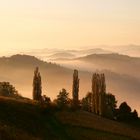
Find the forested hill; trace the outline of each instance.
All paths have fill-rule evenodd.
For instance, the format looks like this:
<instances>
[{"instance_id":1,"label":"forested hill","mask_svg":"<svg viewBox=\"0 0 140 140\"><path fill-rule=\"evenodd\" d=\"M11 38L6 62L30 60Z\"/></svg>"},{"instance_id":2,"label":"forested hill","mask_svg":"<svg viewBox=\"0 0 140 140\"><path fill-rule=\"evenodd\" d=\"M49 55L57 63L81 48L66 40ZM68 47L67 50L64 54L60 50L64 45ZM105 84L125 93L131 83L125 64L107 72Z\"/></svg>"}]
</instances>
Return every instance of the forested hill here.
<instances>
[{"instance_id":1,"label":"forested hill","mask_svg":"<svg viewBox=\"0 0 140 140\"><path fill-rule=\"evenodd\" d=\"M40 140L77 140L75 139L82 140L135 140L140 140L140 128L137 126L125 124L110 120L82 111L61 111L49 110L45 108L38 103L34 101L30 100L17 100L10 98L0 97L0 139L3 140Z\"/></svg>"},{"instance_id":2,"label":"forested hill","mask_svg":"<svg viewBox=\"0 0 140 140\"><path fill-rule=\"evenodd\" d=\"M13 55L15 56L7 57L1 57L0 60L0 81L3 82L3 81L10 82L18 91L21 95L25 97L32 98L32 87L34 71L34 70L37 65L40 69L42 79L43 89L43 94L45 94L53 99L56 98L57 93L63 88L67 89L71 96L72 90L72 82L73 68L69 69L53 63L47 62L45 62L33 56L25 55ZM139 106L140 88L139 83L140 83L139 79L128 75L120 74L107 70L103 70L102 73L105 73L106 77L107 85L107 91L110 92L115 95L119 102L126 101L132 106L132 107L140 112ZM80 90L79 94L80 98L84 97L87 93L89 91L91 91L91 79L92 75L95 71L94 67L92 72L83 72L79 70L80 86ZM93 61L95 66L101 63L97 61ZM98 55L98 60L102 58L99 57L101 55ZM75 63L75 67L77 66ZM83 66L86 67L86 65Z\"/></svg>"}]
</instances>

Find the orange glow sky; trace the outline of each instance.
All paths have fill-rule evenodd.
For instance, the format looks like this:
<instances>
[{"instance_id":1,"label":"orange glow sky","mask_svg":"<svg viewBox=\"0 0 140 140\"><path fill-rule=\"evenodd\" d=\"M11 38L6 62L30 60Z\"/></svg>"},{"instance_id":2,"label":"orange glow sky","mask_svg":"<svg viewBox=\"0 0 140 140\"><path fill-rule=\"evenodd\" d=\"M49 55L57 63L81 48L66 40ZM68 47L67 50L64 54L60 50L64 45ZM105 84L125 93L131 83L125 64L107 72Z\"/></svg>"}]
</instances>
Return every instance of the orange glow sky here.
<instances>
[{"instance_id":1,"label":"orange glow sky","mask_svg":"<svg viewBox=\"0 0 140 140\"><path fill-rule=\"evenodd\" d=\"M140 0L0 0L0 41L1 53L6 51L23 50L29 49L48 48L62 48L69 49L83 46L102 45L100 44L111 45L115 45L140 44Z\"/></svg>"}]
</instances>

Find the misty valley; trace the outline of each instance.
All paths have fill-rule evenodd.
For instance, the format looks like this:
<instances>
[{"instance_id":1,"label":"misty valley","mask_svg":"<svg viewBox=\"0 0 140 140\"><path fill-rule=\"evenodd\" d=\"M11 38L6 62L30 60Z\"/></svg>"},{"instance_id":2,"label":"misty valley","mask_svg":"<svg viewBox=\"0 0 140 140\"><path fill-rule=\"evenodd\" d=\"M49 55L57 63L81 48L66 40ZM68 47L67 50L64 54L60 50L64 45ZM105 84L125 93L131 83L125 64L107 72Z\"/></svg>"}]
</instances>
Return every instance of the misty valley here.
<instances>
[{"instance_id":1,"label":"misty valley","mask_svg":"<svg viewBox=\"0 0 140 140\"><path fill-rule=\"evenodd\" d=\"M10 113L7 121L1 115L2 126L6 123L6 128L1 127L0 131L4 131L5 135L0 135L1 139L6 139L6 135L8 140L11 139L31 139L51 139L73 139L77 138L84 139L85 136L89 139L95 138L96 139L100 138L100 136L105 135L103 140L106 138L112 140L116 138L119 139L129 139L134 138L137 140L140 138L139 131L139 126L140 122L138 117L139 109L139 100L140 82L138 74L140 67L140 58L132 57L115 53L97 54L90 54L85 56L75 57L63 53L63 58L59 58L59 55L52 55L52 60L49 55L48 61L46 61L30 55L21 55L19 54L8 57L1 57L0 60L0 95L1 113L6 115L8 111ZM38 124L32 124L31 117L35 112L39 120L36 122L41 124L36 126ZM23 125L25 120L32 126L26 126L24 131ZM84 134L77 137L78 131L86 132L86 136ZM34 131L35 132L28 130L34 126L37 127ZM82 125L82 118L86 120L83 124L85 128L83 130ZM23 136L20 136L18 131L23 131ZM13 110L17 115L14 117L12 116ZM24 121L22 117L23 112L26 117ZM127 132L121 132L121 129L127 129ZM94 124L98 120L101 115L101 117L98 124ZM35 136L37 129L40 129L38 134ZM76 131L75 135L71 134L71 131ZM94 125L88 125L92 120ZM116 128L115 130L111 130L111 126ZM134 125L137 129L131 130ZM45 132L43 131L49 129L50 132ZM14 125L18 124L18 130ZM41 122L44 118L45 124ZM106 127L102 127L102 122ZM12 130L13 134L8 134ZM109 126L106 122L111 123ZM95 133L92 129L96 129ZM86 130L90 128L90 131ZM53 134L49 133L53 131Z\"/></svg>"},{"instance_id":2,"label":"misty valley","mask_svg":"<svg viewBox=\"0 0 140 140\"><path fill-rule=\"evenodd\" d=\"M0 140L140 140L140 0L49 0L0 0Z\"/></svg>"}]
</instances>

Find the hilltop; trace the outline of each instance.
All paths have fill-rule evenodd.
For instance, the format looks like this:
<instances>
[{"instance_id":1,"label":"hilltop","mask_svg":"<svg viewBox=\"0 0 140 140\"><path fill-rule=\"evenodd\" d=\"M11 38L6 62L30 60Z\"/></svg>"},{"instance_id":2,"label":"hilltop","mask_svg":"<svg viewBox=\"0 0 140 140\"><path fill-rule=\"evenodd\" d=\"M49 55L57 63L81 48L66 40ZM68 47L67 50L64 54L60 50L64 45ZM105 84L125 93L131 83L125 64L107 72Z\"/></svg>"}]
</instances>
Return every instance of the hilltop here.
<instances>
[{"instance_id":1,"label":"hilltop","mask_svg":"<svg viewBox=\"0 0 140 140\"><path fill-rule=\"evenodd\" d=\"M48 112L46 108L44 108L37 102L30 100L16 100L11 98L1 97L0 98L0 139L3 140L26 140L77 140L75 139L82 140L134 140L132 139L139 140L140 138L140 133L139 135L140 127L135 127L132 125L125 124L106 119L87 112L81 111L56 111Z\"/></svg>"},{"instance_id":2,"label":"hilltop","mask_svg":"<svg viewBox=\"0 0 140 140\"><path fill-rule=\"evenodd\" d=\"M100 70L100 72L105 73L106 77L107 85L107 90L113 94L115 95L119 102L119 103L125 100L127 100L130 105L135 109L139 111L139 107L140 87L140 80L135 75L137 74L138 76L139 68L135 65L139 65L134 60L134 65L129 65L132 63L127 62L127 60L131 60L132 58L127 56L123 56L121 57L118 55L114 56L114 60L113 58L112 60L113 54L96 54L95 57L89 56L87 62L87 58L85 61L85 57L71 62L67 61L66 62L68 66L72 63L73 66L71 66L68 68L59 65L51 62L46 62L39 59L33 56L25 55L16 55L9 57L1 57L0 60L0 80L1 82L6 81L10 82L18 90L21 95L30 98L32 98L32 87L34 70L37 65L40 69L41 74L42 78L43 88L43 94L45 94L53 99L54 99L59 91L63 88L67 89L69 93L72 93L72 81L73 69L76 69L75 68L79 70L80 84L80 92L79 94L80 98L84 97L88 91L91 91L91 81L92 73L96 71L97 71L96 66L99 65L108 69ZM123 71L123 73L115 72L114 72L109 69L113 68L124 70ZM123 58L127 64L128 68L122 68L120 63L124 63ZM127 73L131 70L132 72L134 68L134 72L135 70L134 76L125 74ZM119 56L122 59L116 60ZM114 62L109 66L110 61ZM99 58L97 59L92 59L94 58ZM90 70L87 69L90 68Z\"/></svg>"},{"instance_id":3,"label":"hilltop","mask_svg":"<svg viewBox=\"0 0 140 140\"><path fill-rule=\"evenodd\" d=\"M125 74L136 77L139 77L140 65L140 58L136 57L131 57L126 55L122 55L113 53L111 54L100 54L96 55L98 54L86 55L88 56L78 58L78 60L83 61L89 63L91 63L91 65L96 65L96 68L101 69L112 70L110 71L122 74ZM127 72L126 70L127 68Z\"/></svg>"}]
</instances>

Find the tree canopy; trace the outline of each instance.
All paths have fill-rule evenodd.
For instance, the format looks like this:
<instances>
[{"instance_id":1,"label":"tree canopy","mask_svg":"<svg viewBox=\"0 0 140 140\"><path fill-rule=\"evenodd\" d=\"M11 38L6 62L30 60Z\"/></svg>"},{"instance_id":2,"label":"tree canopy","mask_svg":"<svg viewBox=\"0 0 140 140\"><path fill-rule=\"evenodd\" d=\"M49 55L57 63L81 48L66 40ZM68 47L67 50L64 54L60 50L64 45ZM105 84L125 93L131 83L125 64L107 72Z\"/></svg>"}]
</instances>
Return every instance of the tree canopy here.
<instances>
[{"instance_id":1,"label":"tree canopy","mask_svg":"<svg viewBox=\"0 0 140 140\"><path fill-rule=\"evenodd\" d=\"M10 97L14 97L21 98L21 94L20 96L18 92L16 89L13 85L8 82L0 82L0 95L3 96Z\"/></svg>"},{"instance_id":2,"label":"tree canopy","mask_svg":"<svg viewBox=\"0 0 140 140\"><path fill-rule=\"evenodd\" d=\"M70 94L66 91L67 90L63 88L59 93L57 96L56 102L58 106L58 107L63 108L64 108L68 105L69 101L68 95Z\"/></svg>"}]
</instances>

